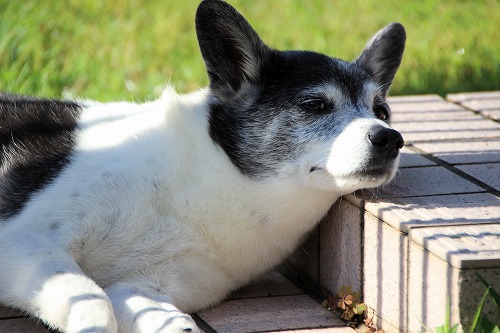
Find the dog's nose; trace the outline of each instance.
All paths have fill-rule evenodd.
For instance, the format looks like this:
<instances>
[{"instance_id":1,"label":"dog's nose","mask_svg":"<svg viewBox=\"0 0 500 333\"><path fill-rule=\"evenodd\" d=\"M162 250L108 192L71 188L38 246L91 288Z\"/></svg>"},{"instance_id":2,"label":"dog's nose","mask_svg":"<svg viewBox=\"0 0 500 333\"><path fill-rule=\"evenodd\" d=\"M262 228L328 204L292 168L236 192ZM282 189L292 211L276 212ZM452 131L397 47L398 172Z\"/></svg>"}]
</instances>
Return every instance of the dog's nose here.
<instances>
[{"instance_id":1,"label":"dog's nose","mask_svg":"<svg viewBox=\"0 0 500 333\"><path fill-rule=\"evenodd\" d=\"M368 138L373 145L379 153L383 154L385 153L387 159L393 159L397 157L400 149L404 146L404 141L402 135L397 131L389 128L381 127L374 130L368 134Z\"/></svg>"}]
</instances>

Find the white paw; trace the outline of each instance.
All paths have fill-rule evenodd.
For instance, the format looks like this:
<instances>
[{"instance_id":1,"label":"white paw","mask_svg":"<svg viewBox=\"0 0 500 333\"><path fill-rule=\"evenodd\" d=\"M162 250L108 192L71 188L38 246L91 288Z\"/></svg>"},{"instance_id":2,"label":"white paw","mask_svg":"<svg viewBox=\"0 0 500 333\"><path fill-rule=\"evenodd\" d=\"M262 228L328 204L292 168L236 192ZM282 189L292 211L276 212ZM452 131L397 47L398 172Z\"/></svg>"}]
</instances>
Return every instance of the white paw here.
<instances>
[{"instance_id":1,"label":"white paw","mask_svg":"<svg viewBox=\"0 0 500 333\"><path fill-rule=\"evenodd\" d=\"M146 315L141 317L138 324L141 333L201 333L195 322L190 316L181 312L175 311L174 313L158 312Z\"/></svg>"},{"instance_id":2,"label":"white paw","mask_svg":"<svg viewBox=\"0 0 500 333\"><path fill-rule=\"evenodd\" d=\"M164 328L157 331L159 333L199 333L200 331L194 321L189 315L184 315L180 317L175 317L168 319Z\"/></svg>"}]
</instances>

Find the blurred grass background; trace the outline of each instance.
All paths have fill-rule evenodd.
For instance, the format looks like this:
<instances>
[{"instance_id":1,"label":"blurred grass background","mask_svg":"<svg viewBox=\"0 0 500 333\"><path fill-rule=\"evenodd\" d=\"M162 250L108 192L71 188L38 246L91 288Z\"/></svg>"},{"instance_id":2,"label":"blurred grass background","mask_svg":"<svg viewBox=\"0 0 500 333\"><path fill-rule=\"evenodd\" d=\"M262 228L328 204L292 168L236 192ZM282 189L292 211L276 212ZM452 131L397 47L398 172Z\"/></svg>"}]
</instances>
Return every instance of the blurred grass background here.
<instances>
[{"instance_id":1,"label":"blurred grass background","mask_svg":"<svg viewBox=\"0 0 500 333\"><path fill-rule=\"evenodd\" d=\"M65 0L0 0L0 90L47 97L81 97L104 101L117 100L146 100L156 98L167 82L174 85L178 91L185 92L205 86L208 82L202 59L197 46L194 24L195 11L199 1L193 0ZM433 93L444 95L452 92L493 90L500 89L500 0L431 0L413 1L387 0L227 0L245 16L268 45L281 49L308 49L351 61L359 54L370 37L389 22L398 21L404 24L407 30L407 47L403 61L390 95Z\"/></svg>"}]
</instances>

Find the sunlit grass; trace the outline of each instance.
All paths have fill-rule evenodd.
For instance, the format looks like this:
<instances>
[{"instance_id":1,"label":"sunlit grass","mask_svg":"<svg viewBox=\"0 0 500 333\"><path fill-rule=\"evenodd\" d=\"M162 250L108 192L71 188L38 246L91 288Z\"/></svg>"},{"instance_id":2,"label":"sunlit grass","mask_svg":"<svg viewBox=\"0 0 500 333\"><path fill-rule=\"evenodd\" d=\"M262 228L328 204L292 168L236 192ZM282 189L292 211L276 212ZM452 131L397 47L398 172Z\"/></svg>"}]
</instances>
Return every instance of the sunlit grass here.
<instances>
[{"instance_id":1,"label":"sunlit grass","mask_svg":"<svg viewBox=\"0 0 500 333\"><path fill-rule=\"evenodd\" d=\"M50 97L73 96L103 100L141 100L155 98L166 83L171 83L180 91L189 91L206 85L208 81L197 44L194 26L194 16L198 1L190 0L114 0L20 1L0 0L0 90ZM495 0L483 1L425 1L405 2L393 0L380 1L350 0L327 1L322 0L228 0L243 13L268 44L279 49L309 49L346 59L353 59L362 49L369 38L380 28L392 21L398 21L406 25L408 36L406 53L391 94L439 93L500 89L500 49L498 25L500 21L500 2Z\"/></svg>"}]
</instances>

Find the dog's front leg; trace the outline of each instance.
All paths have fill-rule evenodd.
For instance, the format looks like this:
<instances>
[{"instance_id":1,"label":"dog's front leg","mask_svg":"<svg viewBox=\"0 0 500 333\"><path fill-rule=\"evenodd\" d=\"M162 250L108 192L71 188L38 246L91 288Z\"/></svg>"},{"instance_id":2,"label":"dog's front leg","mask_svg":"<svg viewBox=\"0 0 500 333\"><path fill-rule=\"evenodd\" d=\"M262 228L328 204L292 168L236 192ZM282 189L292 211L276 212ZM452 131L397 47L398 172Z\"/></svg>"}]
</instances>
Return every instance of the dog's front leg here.
<instances>
[{"instance_id":1,"label":"dog's front leg","mask_svg":"<svg viewBox=\"0 0 500 333\"><path fill-rule=\"evenodd\" d=\"M113 333L117 331L117 325L114 317L112 305L104 290L83 273L72 257L52 241L28 232L11 234L5 234L0 237L0 302L23 310L43 320L46 324L63 332L88 332Z\"/></svg>"},{"instance_id":2,"label":"dog's front leg","mask_svg":"<svg viewBox=\"0 0 500 333\"><path fill-rule=\"evenodd\" d=\"M175 307L170 301L168 295L162 295L155 290L140 283L118 283L105 289L112 302L118 323L120 333L148 333L152 332L159 333L183 333L187 332L196 333L200 332L195 322L189 315L182 312Z\"/></svg>"}]
</instances>

